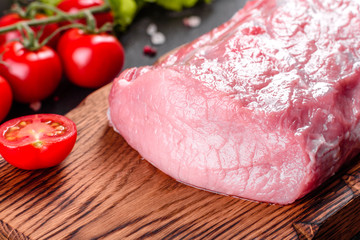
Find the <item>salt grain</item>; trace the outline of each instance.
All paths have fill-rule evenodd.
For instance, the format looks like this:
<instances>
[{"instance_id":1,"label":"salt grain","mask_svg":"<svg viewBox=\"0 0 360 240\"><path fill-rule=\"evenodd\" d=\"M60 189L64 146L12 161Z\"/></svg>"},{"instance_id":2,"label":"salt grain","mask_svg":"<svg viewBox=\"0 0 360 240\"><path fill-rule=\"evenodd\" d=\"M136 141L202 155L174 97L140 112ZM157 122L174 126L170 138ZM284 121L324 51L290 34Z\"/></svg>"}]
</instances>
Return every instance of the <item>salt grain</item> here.
<instances>
[{"instance_id":1,"label":"salt grain","mask_svg":"<svg viewBox=\"0 0 360 240\"><path fill-rule=\"evenodd\" d=\"M165 43L166 39L164 34L160 32L157 32L151 35L151 40L152 44L156 45L160 45Z\"/></svg>"},{"instance_id":2,"label":"salt grain","mask_svg":"<svg viewBox=\"0 0 360 240\"><path fill-rule=\"evenodd\" d=\"M153 23L152 23L150 24L149 24L146 30L146 33L150 36L151 36L157 32L157 25Z\"/></svg>"},{"instance_id":3,"label":"salt grain","mask_svg":"<svg viewBox=\"0 0 360 240\"><path fill-rule=\"evenodd\" d=\"M188 27L194 28L198 27L201 23L201 18L198 16L191 16L183 19L183 24Z\"/></svg>"},{"instance_id":4,"label":"salt grain","mask_svg":"<svg viewBox=\"0 0 360 240\"><path fill-rule=\"evenodd\" d=\"M41 109L42 103L39 101L35 102L34 102L29 105L29 106L32 110L36 112L40 110Z\"/></svg>"}]
</instances>

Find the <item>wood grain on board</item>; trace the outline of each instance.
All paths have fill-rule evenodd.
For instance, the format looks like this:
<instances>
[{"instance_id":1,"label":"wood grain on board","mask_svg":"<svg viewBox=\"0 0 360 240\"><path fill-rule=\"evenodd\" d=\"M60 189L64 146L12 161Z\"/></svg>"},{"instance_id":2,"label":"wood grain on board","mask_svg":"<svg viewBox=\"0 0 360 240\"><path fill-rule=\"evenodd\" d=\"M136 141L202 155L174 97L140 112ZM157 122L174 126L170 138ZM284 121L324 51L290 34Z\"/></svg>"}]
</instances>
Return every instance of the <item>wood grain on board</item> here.
<instances>
[{"instance_id":1,"label":"wood grain on board","mask_svg":"<svg viewBox=\"0 0 360 240\"><path fill-rule=\"evenodd\" d=\"M79 106L67 115L77 124L79 135L74 150L66 160L57 167L35 171L23 171L13 167L0 158L0 239L202 239L320 239L349 239L360 230L360 204L359 199L360 161L342 170L342 171L306 197L288 206L273 205L253 202L207 192L181 184L159 171L139 156L137 152L127 145L123 138L109 127L106 116L108 95L111 85L107 85L91 95Z\"/></svg>"}]
</instances>

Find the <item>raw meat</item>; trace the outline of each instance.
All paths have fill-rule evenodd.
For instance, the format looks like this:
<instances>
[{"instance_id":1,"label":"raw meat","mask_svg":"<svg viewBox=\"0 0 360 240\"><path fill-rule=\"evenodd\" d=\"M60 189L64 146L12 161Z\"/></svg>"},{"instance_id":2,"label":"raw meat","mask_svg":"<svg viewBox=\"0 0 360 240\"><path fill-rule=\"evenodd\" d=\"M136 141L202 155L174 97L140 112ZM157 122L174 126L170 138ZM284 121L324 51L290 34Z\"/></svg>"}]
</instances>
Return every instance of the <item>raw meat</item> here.
<instances>
[{"instance_id":1,"label":"raw meat","mask_svg":"<svg viewBox=\"0 0 360 240\"><path fill-rule=\"evenodd\" d=\"M109 118L114 127L134 149L155 166L178 181L210 191L258 201L282 204L289 204L316 188L359 152L360 144L360 1L345 0L258 0L250 2L229 21L192 42L178 49L154 65L126 70L114 81L109 99Z\"/></svg>"}]
</instances>

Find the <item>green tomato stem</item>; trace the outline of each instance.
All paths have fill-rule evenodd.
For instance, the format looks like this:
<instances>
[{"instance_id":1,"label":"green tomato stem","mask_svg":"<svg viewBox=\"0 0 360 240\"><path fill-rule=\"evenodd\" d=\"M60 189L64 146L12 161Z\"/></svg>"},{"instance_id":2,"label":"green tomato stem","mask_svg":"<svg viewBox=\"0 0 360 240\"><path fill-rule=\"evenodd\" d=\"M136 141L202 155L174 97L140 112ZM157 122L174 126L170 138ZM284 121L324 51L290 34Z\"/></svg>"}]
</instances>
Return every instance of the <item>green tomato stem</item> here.
<instances>
[{"instance_id":1,"label":"green tomato stem","mask_svg":"<svg viewBox=\"0 0 360 240\"><path fill-rule=\"evenodd\" d=\"M10 10L11 13L15 13L19 15L21 18L25 18L25 14L26 15L24 10L20 8L22 7L19 6L19 4L15 3Z\"/></svg>"},{"instance_id":2,"label":"green tomato stem","mask_svg":"<svg viewBox=\"0 0 360 240\"><path fill-rule=\"evenodd\" d=\"M100 27L102 28L98 29L97 33L109 32L112 31L113 27L113 24L109 22L106 23L102 26Z\"/></svg>"},{"instance_id":3,"label":"green tomato stem","mask_svg":"<svg viewBox=\"0 0 360 240\"><path fill-rule=\"evenodd\" d=\"M84 12L86 16L87 30L88 32L93 33L95 32L96 28L96 21L92 13L91 12L86 10L85 12Z\"/></svg>"},{"instance_id":4,"label":"green tomato stem","mask_svg":"<svg viewBox=\"0 0 360 240\"><path fill-rule=\"evenodd\" d=\"M37 39L36 38L34 31L26 24L24 23L20 23L20 31L24 40L23 41L23 46L30 50L36 50L40 47Z\"/></svg>"},{"instance_id":5,"label":"green tomato stem","mask_svg":"<svg viewBox=\"0 0 360 240\"><path fill-rule=\"evenodd\" d=\"M65 21L72 21L78 19L86 18L86 11L90 11L89 12L94 14L95 13L107 12L111 10L109 5L108 4L104 4L96 7L92 7L85 10L81 10L75 13L63 14L58 14L54 16L51 16L47 18L39 19L33 19L25 22L29 26L36 26L43 25ZM17 23L15 24L3 27L0 28L0 33L3 33L12 31L17 30L19 26L20 27L21 23Z\"/></svg>"},{"instance_id":6,"label":"green tomato stem","mask_svg":"<svg viewBox=\"0 0 360 240\"><path fill-rule=\"evenodd\" d=\"M44 46L56 35L65 30L67 30L71 28L75 28L84 29L87 27L85 25L78 23L71 23L73 24L66 25L59 28L53 32L46 38L40 43L39 48L43 47Z\"/></svg>"}]
</instances>

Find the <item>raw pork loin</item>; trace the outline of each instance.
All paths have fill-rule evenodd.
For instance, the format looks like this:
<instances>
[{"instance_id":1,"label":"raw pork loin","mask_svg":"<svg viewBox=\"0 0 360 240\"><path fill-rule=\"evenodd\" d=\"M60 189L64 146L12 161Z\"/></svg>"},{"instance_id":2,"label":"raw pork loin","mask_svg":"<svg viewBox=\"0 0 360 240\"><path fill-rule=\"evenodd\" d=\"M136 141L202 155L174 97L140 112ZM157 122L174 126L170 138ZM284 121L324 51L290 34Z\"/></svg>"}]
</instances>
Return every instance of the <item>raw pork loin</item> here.
<instances>
[{"instance_id":1,"label":"raw pork loin","mask_svg":"<svg viewBox=\"0 0 360 240\"><path fill-rule=\"evenodd\" d=\"M288 204L303 196L321 184L360 151L360 2L351 0L258 0L250 2L229 21L194 41L178 49L154 65L126 70L114 81L109 99L109 118L116 131L120 133L131 146L156 167L181 182L207 190L248 199L273 203Z\"/></svg>"}]
</instances>

